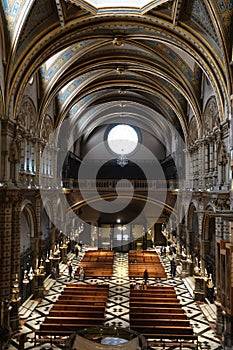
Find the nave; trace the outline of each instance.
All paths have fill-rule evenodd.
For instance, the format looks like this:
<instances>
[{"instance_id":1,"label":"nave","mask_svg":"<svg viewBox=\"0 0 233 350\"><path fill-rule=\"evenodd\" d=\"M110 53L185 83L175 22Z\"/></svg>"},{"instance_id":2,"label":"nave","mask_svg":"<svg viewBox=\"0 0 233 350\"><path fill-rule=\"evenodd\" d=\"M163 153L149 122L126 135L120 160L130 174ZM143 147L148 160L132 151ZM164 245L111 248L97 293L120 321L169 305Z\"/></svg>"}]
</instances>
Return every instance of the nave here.
<instances>
[{"instance_id":1,"label":"nave","mask_svg":"<svg viewBox=\"0 0 233 350\"><path fill-rule=\"evenodd\" d=\"M39 329L40 325L49 314L53 306L67 285L92 285L109 286L109 291L105 316L104 325L109 326L114 326L126 328L130 328L130 309L129 305L130 287L135 283L142 285L144 281L143 277L129 278L129 253L124 253L116 252L114 255L112 277L85 277L85 281L79 281L77 277L77 272L84 263L84 259L87 248L84 249L77 258L73 253L69 253L68 258L72 262L73 272L72 280L70 280L67 267L64 263L60 263L59 267L60 271L60 276L56 281L48 278L46 283L48 291L44 298L40 301L26 302L21 308L21 320L22 324L21 333L25 333L27 340L24 345L24 349L63 349L63 345L46 343L41 344L35 341L35 331ZM156 249L158 255L166 273L166 277L162 278L148 277L148 288L157 286L170 287L174 287L176 294L185 313L193 328L194 333L198 336L198 349L205 349L218 350L223 349L219 340L215 335L210 320L211 308L215 307L211 304L197 304L193 298L193 285L192 278L188 277L183 277L181 269L177 267L177 274L175 278L170 277L170 261L168 256L159 256L160 249ZM9 348L11 350L20 349L19 342L14 338ZM205 307L209 314L208 320L206 312L203 312ZM177 349L173 345L165 349ZM152 346L147 349L158 349ZM187 349L190 347L182 347L182 349ZM214 313L212 309L212 318Z\"/></svg>"}]
</instances>

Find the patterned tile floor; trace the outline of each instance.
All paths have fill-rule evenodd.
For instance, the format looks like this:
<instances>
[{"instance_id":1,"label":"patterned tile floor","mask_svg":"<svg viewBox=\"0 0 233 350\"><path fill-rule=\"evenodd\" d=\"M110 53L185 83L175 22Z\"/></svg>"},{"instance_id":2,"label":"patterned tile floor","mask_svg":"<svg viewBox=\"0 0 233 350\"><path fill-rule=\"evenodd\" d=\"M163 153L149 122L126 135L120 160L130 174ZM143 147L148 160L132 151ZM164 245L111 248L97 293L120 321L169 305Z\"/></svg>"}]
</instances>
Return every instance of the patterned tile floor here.
<instances>
[{"instance_id":1,"label":"patterned tile floor","mask_svg":"<svg viewBox=\"0 0 233 350\"><path fill-rule=\"evenodd\" d=\"M113 275L111 278L86 278L85 283L109 283L109 298L108 300L105 325L111 326L130 327L129 320L129 304L130 282L128 275L128 253L116 253L114 258ZM167 279L157 280L153 278L149 278L149 284L154 285L170 285L174 286L178 297L193 327L196 334L198 334L199 344L199 349L221 350L223 348L198 304L193 300L192 293L192 287L188 286L186 279L179 276L175 278L171 278L169 274L170 266L169 258L164 257L160 259L167 273ZM51 285L43 300L37 303L32 303L32 310L28 312L28 316L22 326L21 331L27 335L27 341L24 345L24 349L62 349L62 346L46 344L35 346L34 341L34 330L38 328L40 324L49 313L49 311L61 292L69 281L68 270L65 264L60 264L61 277ZM73 272L77 269L78 265L84 254L84 251L78 258L70 254L68 258L72 260ZM19 349L19 343L14 339L8 349L11 350ZM142 284L143 278L137 278L133 280ZM82 283L73 278L72 283ZM174 350L174 347L170 347L170 350Z\"/></svg>"}]
</instances>

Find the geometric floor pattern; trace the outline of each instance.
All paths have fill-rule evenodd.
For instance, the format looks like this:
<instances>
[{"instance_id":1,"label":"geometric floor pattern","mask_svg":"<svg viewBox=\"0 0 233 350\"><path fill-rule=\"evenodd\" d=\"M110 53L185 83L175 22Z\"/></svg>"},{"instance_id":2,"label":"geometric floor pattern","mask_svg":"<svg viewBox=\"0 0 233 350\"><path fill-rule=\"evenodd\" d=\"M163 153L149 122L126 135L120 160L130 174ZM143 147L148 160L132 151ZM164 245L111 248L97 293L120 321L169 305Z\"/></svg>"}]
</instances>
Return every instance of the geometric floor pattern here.
<instances>
[{"instance_id":1,"label":"geometric floor pattern","mask_svg":"<svg viewBox=\"0 0 233 350\"><path fill-rule=\"evenodd\" d=\"M129 279L128 274L128 253L115 253L113 269L113 276L108 278L86 278L85 283L109 284L109 296L107 306L105 325L110 326L117 326L126 328L130 328L129 317L129 303L130 283L135 282L142 283L144 278ZM174 286L178 297L182 306L185 311L190 322L194 329L194 332L198 335L199 349L222 350L223 348L219 340L216 336L200 307L194 300L185 282L185 279L180 276L173 278L170 277L170 264L169 259L165 258L160 258L167 274L167 278L161 279L149 278L148 283L151 285L157 285ZM39 328L40 324L48 314L53 304L57 299L67 283L69 283L68 270L66 264L60 264L61 277L58 278L49 289L48 292L41 301L34 305L32 311L28 310L28 316L20 331L27 334L27 341L24 346L24 349L39 349L43 350L48 349L62 349L63 346L47 344L40 345L35 346L34 341L34 331ZM72 261L73 271L75 272L85 252L82 252L77 259L73 254L68 256ZM19 343L14 339L8 349L11 350L19 349ZM70 283L82 283L75 279L72 279ZM174 347L170 347L170 350L174 350Z\"/></svg>"}]
</instances>

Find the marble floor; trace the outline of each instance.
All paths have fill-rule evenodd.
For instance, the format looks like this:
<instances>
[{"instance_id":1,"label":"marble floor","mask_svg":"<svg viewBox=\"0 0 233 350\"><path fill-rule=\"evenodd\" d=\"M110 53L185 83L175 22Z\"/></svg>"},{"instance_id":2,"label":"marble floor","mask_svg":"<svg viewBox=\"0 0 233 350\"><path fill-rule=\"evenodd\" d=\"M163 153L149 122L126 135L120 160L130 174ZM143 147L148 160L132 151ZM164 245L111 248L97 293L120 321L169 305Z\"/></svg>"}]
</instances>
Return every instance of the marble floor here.
<instances>
[{"instance_id":1,"label":"marble floor","mask_svg":"<svg viewBox=\"0 0 233 350\"><path fill-rule=\"evenodd\" d=\"M159 279L149 278L149 284L154 285L170 285L174 286L178 297L194 329L194 332L198 335L199 345L199 349L221 350L223 348L219 340L215 335L212 324L207 317L203 307L205 304L197 304L193 299L193 289L192 280L182 277L178 270L177 277L171 278L169 273L170 269L170 260L166 257L162 257L161 261L167 273L167 279ZM105 325L110 326L118 326L128 328L130 327L129 320L129 302L130 284L131 282L128 276L128 253L116 253L114 259L113 276L109 278L86 278L85 283L105 283L109 284L109 296L107 304L106 318ZM68 283L84 283L74 279L69 281L67 265L61 263L60 266L61 277L56 281L49 279L46 282L47 293L41 301L30 301L20 309L22 326L20 331L26 334L27 340L24 345L24 349L62 349L62 346L57 345L45 344L39 346L34 344L34 331L39 328L40 324L48 314L53 304L57 299L62 291ZM82 252L77 259L73 254L69 254L69 258L72 262L73 272L76 270L85 252ZM13 350L20 348L17 339L13 339L8 349ZM144 279L138 278L133 280L141 284ZM153 346L149 349L156 349ZM171 350L176 348L170 347Z\"/></svg>"}]
</instances>

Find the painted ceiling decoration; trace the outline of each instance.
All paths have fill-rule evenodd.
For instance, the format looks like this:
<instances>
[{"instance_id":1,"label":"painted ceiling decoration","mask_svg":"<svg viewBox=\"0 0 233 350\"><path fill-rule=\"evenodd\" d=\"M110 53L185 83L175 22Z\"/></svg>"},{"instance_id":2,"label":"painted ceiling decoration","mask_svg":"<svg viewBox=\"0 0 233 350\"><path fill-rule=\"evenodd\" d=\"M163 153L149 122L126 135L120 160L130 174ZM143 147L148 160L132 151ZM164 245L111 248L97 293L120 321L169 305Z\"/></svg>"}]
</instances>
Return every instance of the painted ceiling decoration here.
<instances>
[{"instance_id":1,"label":"painted ceiling decoration","mask_svg":"<svg viewBox=\"0 0 233 350\"><path fill-rule=\"evenodd\" d=\"M4 16L1 26L2 58L3 62L1 84L2 111L16 120L25 94L32 80L41 87L39 103L37 109L38 118L43 119L45 115L50 115L49 110L52 105L56 105L56 120L53 121L56 126L68 117L88 133L103 122L112 120L113 115L107 105L118 105L116 113L125 115L123 105L127 107L137 104L154 112L147 116L151 129L164 126L158 123L159 116L168 120L186 139L189 126L195 127L193 134L197 139L202 133L204 123L200 101L203 84L207 84L211 94L215 96L219 120L223 122L228 118L230 106L228 99L232 86L232 78L228 63L232 59L231 22L233 11L233 0L131 0L125 1L97 0L1 0L1 12ZM139 119L138 112L130 118ZM106 107L106 115L102 112Z\"/></svg>"},{"instance_id":2,"label":"painted ceiling decoration","mask_svg":"<svg viewBox=\"0 0 233 350\"><path fill-rule=\"evenodd\" d=\"M78 6L82 6L87 9L96 14L111 13L137 13L142 14L146 12L163 4L170 2L170 0L153 0L155 1L147 0L127 0L127 2L123 0L116 1L112 0L66 0L66 2L69 2Z\"/></svg>"}]
</instances>

